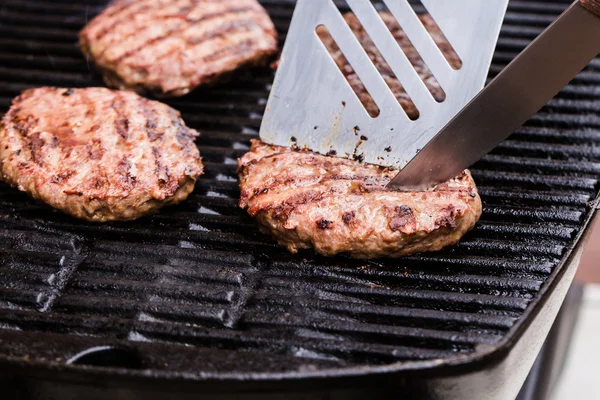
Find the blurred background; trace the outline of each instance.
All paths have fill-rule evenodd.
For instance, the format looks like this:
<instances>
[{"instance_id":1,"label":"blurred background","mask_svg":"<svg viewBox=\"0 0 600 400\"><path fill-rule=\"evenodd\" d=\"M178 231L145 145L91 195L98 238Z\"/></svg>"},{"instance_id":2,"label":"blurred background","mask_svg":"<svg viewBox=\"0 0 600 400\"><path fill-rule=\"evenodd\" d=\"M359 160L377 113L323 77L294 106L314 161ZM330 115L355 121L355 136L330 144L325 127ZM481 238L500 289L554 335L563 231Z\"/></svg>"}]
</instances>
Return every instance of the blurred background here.
<instances>
[{"instance_id":1,"label":"blurred background","mask_svg":"<svg viewBox=\"0 0 600 400\"><path fill-rule=\"evenodd\" d=\"M583 284L583 294L581 307L575 324L573 336L568 352L564 369L558 380L554 395L552 400L595 400L600 399L599 377L600 363L600 270L599 262L600 258L600 219L595 224L592 236L587 246L576 278L577 282Z\"/></svg>"}]
</instances>

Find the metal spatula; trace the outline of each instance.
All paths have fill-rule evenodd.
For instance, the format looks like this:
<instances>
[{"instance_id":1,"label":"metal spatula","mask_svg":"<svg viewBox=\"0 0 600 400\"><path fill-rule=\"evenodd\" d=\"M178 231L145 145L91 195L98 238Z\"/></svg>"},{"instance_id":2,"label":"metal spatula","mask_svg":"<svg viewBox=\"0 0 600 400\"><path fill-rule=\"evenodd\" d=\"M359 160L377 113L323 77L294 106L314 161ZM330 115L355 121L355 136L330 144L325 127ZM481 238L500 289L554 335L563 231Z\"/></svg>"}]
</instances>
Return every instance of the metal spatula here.
<instances>
[{"instance_id":1,"label":"metal spatula","mask_svg":"<svg viewBox=\"0 0 600 400\"><path fill-rule=\"evenodd\" d=\"M424 5L462 61L462 67L456 70L451 67L407 0L383 0L446 94L445 102L437 103L369 0L346 0L351 10L356 16L412 100L420 114L417 120L410 120L364 50L332 0L298 0L260 130L260 139L271 144L304 148L323 154L335 154L340 157L359 157L366 162L386 166L403 167L483 87L509 0L421 0ZM325 26L379 108L379 116L371 118L316 33L316 29L321 25ZM369 140L358 140L356 127Z\"/></svg>"}]
</instances>

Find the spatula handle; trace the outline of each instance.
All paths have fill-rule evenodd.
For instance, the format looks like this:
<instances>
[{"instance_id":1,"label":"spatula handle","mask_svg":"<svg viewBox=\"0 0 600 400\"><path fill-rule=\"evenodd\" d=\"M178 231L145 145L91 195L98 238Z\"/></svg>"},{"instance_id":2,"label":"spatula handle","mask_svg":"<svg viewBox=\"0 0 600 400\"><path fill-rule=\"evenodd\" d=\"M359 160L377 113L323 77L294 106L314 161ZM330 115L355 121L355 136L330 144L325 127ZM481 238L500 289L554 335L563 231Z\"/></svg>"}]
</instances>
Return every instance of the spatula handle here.
<instances>
[{"instance_id":1,"label":"spatula handle","mask_svg":"<svg viewBox=\"0 0 600 400\"><path fill-rule=\"evenodd\" d=\"M583 6L584 7L593 13L597 16L600 17L600 0L580 0L580 2Z\"/></svg>"}]
</instances>

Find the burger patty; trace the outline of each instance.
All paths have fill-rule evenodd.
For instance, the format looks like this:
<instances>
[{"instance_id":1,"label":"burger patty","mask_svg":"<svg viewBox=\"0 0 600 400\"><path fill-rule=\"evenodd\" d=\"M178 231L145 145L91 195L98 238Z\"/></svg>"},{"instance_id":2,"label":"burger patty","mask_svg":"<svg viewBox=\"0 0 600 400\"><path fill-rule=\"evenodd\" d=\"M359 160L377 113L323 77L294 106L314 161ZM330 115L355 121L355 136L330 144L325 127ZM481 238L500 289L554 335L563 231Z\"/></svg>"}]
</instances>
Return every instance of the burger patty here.
<instances>
[{"instance_id":1,"label":"burger patty","mask_svg":"<svg viewBox=\"0 0 600 400\"><path fill-rule=\"evenodd\" d=\"M350 27L398 101L411 119L415 119L419 116L419 112L401 84L354 14L349 12L344 14L344 18ZM431 93L437 102L445 100L445 94L437 81L407 36L391 13L387 12L379 12L380 16ZM354 70L350 65L333 39L324 29L320 27L318 34L326 47L332 55L336 63L358 96L361 102L371 115L378 115L378 108ZM435 22L429 14L419 14L419 18L452 67L457 69L463 64Z\"/></svg>"},{"instance_id":2,"label":"burger patty","mask_svg":"<svg viewBox=\"0 0 600 400\"><path fill-rule=\"evenodd\" d=\"M194 142L199 133L186 127L178 112L164 104L145 99L131 92L116 91L103 88L74 89L43 87L24 91L15 98L0 127L0 167L3 180L38 199L73 216L91 221L131 220L156 211L166 204L175 204L185 200L194 187L196 178L204 172L199 152Z\"/></svg>"},{"instance_id":3,"label":"burger patty","mask_svg":"<svg viewBox=\"0 0 600 400\"><path fill-rule=\"evenodd\" d=\"M252 66L266 63L277 50L277 35L273 24L264 8L255 0L115 0L86 26L79 34L81 49L88 58L92 60L101 71L107 84L112 87L140 92L149 91L160 96L182 96L200 85L216 81L224 75L244 66Z\"/></svg>"},{"instance_id":4,"label":"burger patty","mask_svg":"<svg viewBox=\"0 0 600 400\"><path fill-rule=\"evenodd\" d=\"M239 205L258 221L261 231L274 237L278 243L294 254L300 249L314 248L317 253L328 256L344 252L355 258L398 257L424 251L435 251L458 242L461 237L474 226L481 214L481 201L470 173L466 170L456 177L425 192L404 192L389 190L385 186L398 171L373 165L265 144L258 140L253 140L250 151L238 160L241 196Z\"/></svg>"}]
</instances>

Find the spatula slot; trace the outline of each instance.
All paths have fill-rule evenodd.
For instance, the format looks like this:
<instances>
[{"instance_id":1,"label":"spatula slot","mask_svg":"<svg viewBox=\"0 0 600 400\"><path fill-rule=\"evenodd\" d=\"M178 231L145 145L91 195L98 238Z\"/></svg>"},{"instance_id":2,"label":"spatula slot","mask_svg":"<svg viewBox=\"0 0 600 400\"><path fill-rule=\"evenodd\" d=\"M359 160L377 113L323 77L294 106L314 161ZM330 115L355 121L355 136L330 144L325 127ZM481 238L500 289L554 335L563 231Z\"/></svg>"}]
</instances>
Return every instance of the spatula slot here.
<instances>
[{"instance_id":1,"label":"spatula slot","mask_svg":"<svg viewBox=\"0 0 600 400\"><path fill-rule=\"evenodd\" d=\"M402 50L436 102L443 102L446 98L446 94L430 69L427 64L420 55L419 52L398 21L385 4L381 3L378 7L380 17ZM440 37L445 38L429 14L419 14L418 18L437 45L437 41L443 42ZM445 45L451 47L447 41Z\"/></svg>"},{"instance_id":2,"label":"spatula slot","mask_svg":"<svg viewBox=\"0 0 600 400\"><path fill-rule=\"evenodd\" d=\"M349 12L344 14L344 19L354 34L360 44L398 102L407 115L412 120L417 120L420 115L419 111L400 81L394 73L392 69L365 30L360 22L353 13ZM344 56L342 52L324 26L321 26L316 30L321 40L367 111L373 117L379 115L379 109L366 89L350 64Z\"/></svg>"},{"instance_id":3,"label":"spatula slot","mask_svg":"<svg viewBox=\"0 0 600 400\"><path fill-rule=\"evenodd\" d=\"M458 70L462 68L463 62L446 36L431 14L427 14L427 18L420 17L421 22L437 46L448 63L454 70ZM411 2L416 12L422 15L427 12L427 10L420 0L413 0Z\"/></svg>"},{"instance_id":4,"label":"spatula slot","mask_svg":"<svg viewBox=\"0 0 600 400\"><path fill-rule=\"evenodd\" d=\"M340 69L348 83L363 105L368 114L373 118L377 117L380 113L380 110L376 103L355 71L330 33L326 26L320 24L316 29L317 34L336 64Z\"/></svg>"}]
</instances>

